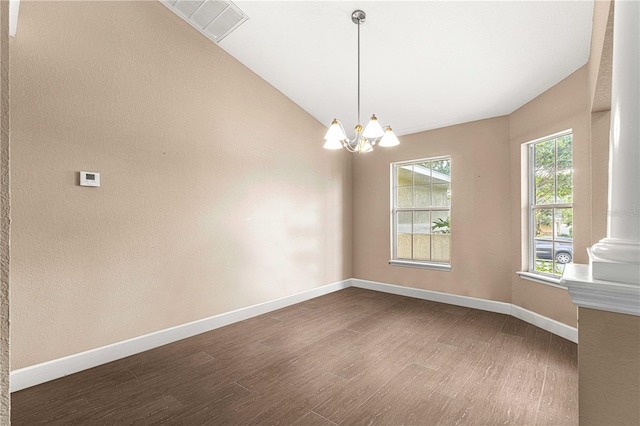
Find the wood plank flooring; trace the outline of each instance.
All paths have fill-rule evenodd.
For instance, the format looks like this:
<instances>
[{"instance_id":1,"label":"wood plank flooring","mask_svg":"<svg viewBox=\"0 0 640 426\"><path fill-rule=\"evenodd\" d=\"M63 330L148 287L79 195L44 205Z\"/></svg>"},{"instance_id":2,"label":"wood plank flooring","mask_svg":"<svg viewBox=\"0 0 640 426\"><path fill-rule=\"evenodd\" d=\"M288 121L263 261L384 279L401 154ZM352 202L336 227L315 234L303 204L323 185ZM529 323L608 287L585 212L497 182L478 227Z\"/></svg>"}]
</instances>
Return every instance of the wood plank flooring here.
<instances>
[{"instance_id":1,"label":"wood plank flooring","mask_svg":"<svg viewBox=\"0 0 640 426\"><path fill-rule=\"evenodd\" d=\"M234 425L449 425L478 424L569 425L578 423L577 345L509 316L354 288L350 288L238 323L12 394L12 425L20 425Z\"/></svg>"}]
</instances>

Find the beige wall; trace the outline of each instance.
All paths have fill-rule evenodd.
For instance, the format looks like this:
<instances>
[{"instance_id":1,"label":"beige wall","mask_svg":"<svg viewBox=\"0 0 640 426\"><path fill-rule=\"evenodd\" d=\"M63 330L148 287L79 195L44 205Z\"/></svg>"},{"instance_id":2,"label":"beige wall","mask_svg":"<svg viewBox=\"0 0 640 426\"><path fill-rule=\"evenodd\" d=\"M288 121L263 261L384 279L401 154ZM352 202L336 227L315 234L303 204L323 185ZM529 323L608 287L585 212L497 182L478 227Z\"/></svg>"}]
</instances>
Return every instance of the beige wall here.
<instances>
[{"instance_id":1,"label":"beige wall","mask_svg":"<svg viewBox=\"0 0 640 426\"><path fill-rule=\"evenodd\" d=\"M640 425L640 328L640 317L584 308L579 308L579 378L580 424L587 425L619 424ZM592 189L592 227L591 244L595 243L606 236L607 206L606 200L607 196L609 134L610 126L612 44L613 32L613 2L599 1L595 4L590 64L590 87L593 98L591 121Z\"/></svg>"},{"instance_id":2,"label":"beige wall","mask_svg":"<svg viewBox=\"0 0 640 426\"><path fill-rule=\"evenodd\" d=\"M640 317L584 308L579 308L580 323L579 366L580 425L640 425Z\"/></svg>"},{"instance_id":3,"label":"beige wall","mask_svg":"<svg viewBox=\"0 0 640 426\"><path fill-rule=\"evenodd\" d=\"M614 7L615 3L610 0L595 0L594 5L588 72L589 74L589 93L593 112L606 111L610 109L611 103L611 92L613 33L613 21Z\"/></svg>"},{"instance_id":4,"label":"beige wall","mask_svg":"<svg viewBox=\"0 0 640 426\"><path fill-rule=\"evenodd\" d=\"M574 129L574 256L577 263L587 262L586 248L592 244L592 235L599 235L602 228L602 217L593 231L591 209L606 211L606 193L602 193L601 180L596 185L599 191L591 197L592 172L590 100L588 86L588 70L586 66L508 116L443 128L402 137L402 145L391 150L378 149L373 154L354 157L353 269L354 277L362 279L512 303L574 327L577 323L577 310L566 290L521 279L515 272L526 269L526 248L521 231L526 220L526 205L522 201L523 186L527 183L522 178L522 152L524 143L567 129ZM452 155L452 271L446 272L390 266L390 196L389 165L393 162L441 155ZM601 176L602 166L598 157L593 165ZM601 141L595 151L600 155L603 146Z\"/></svg>"},{"instance_id":5,"label":"beige wall","mask_svg":"<svg viewBox=\"0 0 640 426\"><path fill-rule=\"evenodd\" d=\"M611 117L610 111L611 105L611 87L613 52L613 16L615 3L609 0L599 0L594 3L593 27L591 39L590 60L588 64L589 76L589 94L592 100L591 109L591 183L592 211L592 225L591 246L606 237L607 217L609 146L609 137Z\"/></svg>"},{"instance_id":6,"label":"beige wall","mask_svg":"<svg viewBox=\"0 0 640 426\"><path fill-rule=\"evenodd\" d=\"M590 247L602 239L606 237L607 229L608 193L609 137L611 118L610 110L602 112L596 112L591 115L591 198L592 207L591 209L592 219Z\"/></svg>"},{"instance_id":7,"label":"beige wall","mask_svg":"<svg viewBox=\"0 0 640 426\"><path fill-rule=\"evenodd\" d=\"M18 369L231 310L274 299L351 277L351 159L347 153L320 150L324 126L157 2L21 2L19 37L11 40L12 104L13 255L11 304L12 324L12 369ZM79 170L101 172L101 188L78 187Z\"/></svg>"},{"instance_id":8,"label":"beige wall","mask_svg":"<svg viewBox=\"0 0 640 426\"><path fill-rule=\"evenodd\" d=\"M353 272L355 278L506 302L511 302L509 251L510 253L509 216L510 185L508 117L499 117L405 136L401 137L402 144L391 149L377 148L373 153L357 155L353 161L353 246ZM450 272L390 266L390 162L451 155L452 186L451 190L452 268Z\"/></svg>"},{"instance_id":9,"label":"beige wall","mask_svg":"<svg viewBox=\"0 0 640 426\"><path fill-rule=\"evenodd\" d=\"M0 424L5 425L10 423L10 400L9 387L10 353L9 300L10 244L10 194L9 153L9 49L8 18L9 2L3 1L0 5L0 173L0 308Z\"/></svg>"},{"instance_id":10,"label":"beige wall","mask_svg":"<svg viewBox=\"0 0 640 426\"><path fill-rule=\"evenodd\" d=\"M344 152L317 151L324 127L157 2L24 2L20 11L20 37L11 40L14 221L12 296L13 370L351 277L512 303L575 327L577 311L566 291L523 280L514 273L522 268L521 149L525 142L573 127L574 133L575 195L574 229L576 262L586 262L585 248L601 237L604 219L594 212L606 211L599 158L607 141L591 146L592 67L585 67L508 116L458 125L401 137L401 146L351 157ZM389 163L442 155L452 156L452 272L446 272L390 266ZM77 171L101 171L103 184L99 189L78 187ZM605 132L606 121L599 121L598 132Z\"/></svg>"},{"instance_id":11,"label":"beige wall","mask_svg":"<svg viewBox=\"0 0 640 426\"><path fill-rule=\"evenodd\" d=\"M522 107L510 114L509 124L511 151L511 242L513 249L511 257L511 267L512 303L545 316L575 327L577 323L577 311L567 291L521 279L514 271L522 270L526 265L527 254L521 230L526 222L527 214L527 207L522 198L523 189L526 188L526 171L522 164L524 143L568 129L573 129L574 195L573 233L574 237L574 263L584 263L588 261L586 248L591 245L591 216L592 200L590 190L591 181L590 130L590 100L588 94L588 70L585 66ZM606 204L606 199L600 201Z\"/></svg>"}]
</instances>

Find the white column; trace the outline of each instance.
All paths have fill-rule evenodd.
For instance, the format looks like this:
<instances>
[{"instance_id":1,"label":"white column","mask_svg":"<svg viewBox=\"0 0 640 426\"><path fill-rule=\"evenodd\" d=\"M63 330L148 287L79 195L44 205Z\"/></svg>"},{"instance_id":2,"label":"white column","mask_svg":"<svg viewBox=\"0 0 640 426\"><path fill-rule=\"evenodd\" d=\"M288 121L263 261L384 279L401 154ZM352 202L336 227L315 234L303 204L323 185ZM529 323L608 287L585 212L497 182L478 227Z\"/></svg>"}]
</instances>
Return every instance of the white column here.
<instances>
[{"instance_id":1,"label":"white column","mask_svg":"<svg viewBox=\"0 0 640 426\"><path fill-rule=\"evenodd\" d=\"M593 246L590 254L592 275L594 279L640 284L640 81L640 2L633 0L616 0L615 5L614 20L610 152L608 193L609 197L608 206L607 237Z\"/></svg>"}]
</instances>

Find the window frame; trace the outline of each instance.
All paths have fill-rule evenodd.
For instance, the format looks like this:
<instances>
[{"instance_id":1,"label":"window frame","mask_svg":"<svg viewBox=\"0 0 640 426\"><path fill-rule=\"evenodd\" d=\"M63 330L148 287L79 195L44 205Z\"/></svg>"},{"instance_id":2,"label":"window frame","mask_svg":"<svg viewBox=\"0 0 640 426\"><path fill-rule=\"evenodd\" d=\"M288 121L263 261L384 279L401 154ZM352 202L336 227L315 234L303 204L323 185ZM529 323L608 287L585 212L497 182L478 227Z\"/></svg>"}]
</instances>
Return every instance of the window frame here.
<instances>
[{"instance_id":1,"label":"window frame","mask_svg":"<svg viewBox=\"0 0 640 426\"><path fill-rule=\"evenodd\" d=\"M573 181L574 176L573 151L573 129L569 129L540 138L526 143L527 167L528 167L527 174L527 217L528 223L526 227L527 246L528 252L527 267L525 271L519 273L522 278L554 285L560 284L562 273L558 274L541 271L535 269L536 263L536 221L535 214L536 210L545 209L550 209L571 208L573 213L574 206L573 197L574 188ZM535 149L535 145L562 137L567 135L571 135L572 185L572 203L564 203L536 204L536 190ZM556 141L554 144L554 188L555 194L557 194L558 154L558 145ZM555 230L555 222L552 226L551 248L552 246L552 270L555 270L556 261L554 257L555 245L558 242ZM573 254L574 241L572 236L571 242Z\"/></svg>"},{"instance_id":2,"label":"window frame","mask_svg":"<svg viewBox=\"0 0 640 426\"><path fill-rule=\"evenodd\" d=\"M449 242L451 248L452 246L451 219L452 203L451 199L448 206L408 207L397 207L396 203L397 199L397 187L398 169L404 165L411 165L419 163L445 160L449 160L450 169L450 173L453 167L451 154L439 156L401 161L390 163L391 206L390 213L391 245L390 249L391 255L390 265L395 266L409 267L445 271L450 271L452 262L452 250L450 247L449 262L439 262L431 260L422 260L398 258L397 253L397 213L404 211L414 212L417 211L426 211L430 212L439 211L449 211ZM452 191L452 173L449 174L449 191ZM412 182L412 188L416 184Z\"/></svg>"}]
</instances>

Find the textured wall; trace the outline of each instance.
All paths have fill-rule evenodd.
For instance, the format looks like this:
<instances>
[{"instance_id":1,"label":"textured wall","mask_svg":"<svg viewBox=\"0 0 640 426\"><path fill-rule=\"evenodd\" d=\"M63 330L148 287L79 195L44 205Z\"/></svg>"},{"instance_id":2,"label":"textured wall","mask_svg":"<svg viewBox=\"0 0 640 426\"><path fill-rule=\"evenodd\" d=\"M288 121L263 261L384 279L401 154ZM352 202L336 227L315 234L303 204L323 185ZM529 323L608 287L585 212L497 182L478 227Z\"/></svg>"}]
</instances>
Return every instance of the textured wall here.
<instances>
[{"instance_id":1,"label":"textured wall","mask_svg":"<svg viewBox=\"0 0 640 426\"><path fill-rule=\"evenodd\" d=\"M325 127L158 2L23 2L20 7L20 35L11 41L12 93L12 180L14 197L12 255L12 369L17 369L295 293L351 277L351 158L347 153L321 150ZM101 172L101 188L78 187L79 170Z\"/></svg>"},{"instance_id":2,"label":"textured wall","mask_svg":"<svg viewBox=\"0 0 640 426\"><path fill-rule=\"evenodd\" d=\"M10 418L9 369L10 369L9 310L10 234L10 194L9 153L9 49L8 18L9 2L3 0L0 4L0 172L0 307L0 425L9 424Z\"/></svg>"},{"instance_id":3,"label":"textured wall","mask_svg":"<svg viewBox=\"0 0 640 426\"><path fill-rule=\"evenodd\" d=\"M586 248L591 245L591 215L592 201L591 197L590 112L590 101L588 93L588 72L585 66L522 107L510 114L509 121L511 148L511 235L513 251L511 256L512 268L511 278L512 288L512 302L517 305L574 327L577 325L577 310L566 290L552 287L521 279L515 272L524 268L526 255L522 255L527 248L521 233L522 225L527 219L527 206L522 199L523 191L526 191L526 182L523 171L526 177L526 168L522 164L522 144L545 136L569 129L573 129L574 205L574 263L585 263L587 259ZM600 201L606 203L606 199Z\"/></svg>"},{"instance_id":4,"label":"textured wall","mask_svg":"<svg viewBox=\"0 0 640 426\"><path fill-rule=\"evenodd\" d=\"M579 329L580 333L579 360L580 425L640 425L640 317L584 308L579 308Z\"/></svg>"},{"instance_id":5,"label":"textured wall","mask_svg":"<svg viewBox=\"0 0 640 426\"><path fill-rule=\"evenodd\" d=\"M527 206L522 200L523 188L522 144L567 129L574 129L574 256L577 263L587 262L586 248L592 244L592 238L601 234L603 219L600 213L606 211L606 176L602 171L606 164L606 141L600 136L593 147L596 157L592 158L589 77L589 68L585 66L559 83L506 117L453 126L403 137L401 146L389 151L377 150L372 156L361 156L354 159L354 277L359 278L508 302L572 326L577 326L577 310L567 291L521 279L515 272L526 268L526 245L521 235L522 224L527 220ZM389 266L389 162L413 159L452 154L452 269L451 273ZM592 223L592 209L598 213ZM595 191L592 197L592 182Z\"/></svg>"},{"instance_id":6,"label":"textured wall","mask_svg":"<svg viewBox=\"0 0 640 426\"><path fill-rule=\"evenodd\" d=\"M522 206L522 144L572 127L574 135L574 254L576 262L586 262L586 247L591 245L591 207L606 206L606 197L591 199L590 104L587 67L584 67L508 116L454 126L402 137L402 145L391 150L378 149L373 155L356 157L353 164L354 182L354 255L353 275L358 278L513 303L532 311L572 326L577 324L577 311L567 291L522 279L514 273L523 269L524 263L520 248L525 248L521 237L522 221L526 219L526 206ZM452 272L445 272L389 266L390 249L389 198L389 162L448 154L452 156Z\"/></svg>"},{"instance_id":7,"label":"textured wall","mask_svg":"<svg viewBox=\"0 0 640 426\"><path fill-rule=\"evenodd\" d=\"M13 369L19 368L351 277L397 284L514 303L573 326L577 312L566 291L522 280L513 273L521 268L520 148L524 142L571 127L575 135L576 193L575 198L576 262L587 261L584 251L598 231L590 212L607 202L590 196L590 167L602 164L588 154L593 71L584 68L510 115L402 137L402 146L353 158L353 264L351 258L351 156L319 150L324 127L157 2L22 2L20 13L20 36L12 42L12 118L14 201L12 304ZM389 162L447 154L453 155L453 269L450 273L389 266ZM103 186L97 190L77 186L79 169L102 172Z\"/></svg>"},{"instance_id":8,"label":"textured wall","mask_svg":"<svg viewBox=\"0 0 640 426\"><path fill-rule=\"evenodd\" d=\"M589 91L592 108L592 112L608 111L611 107L612 52L613 48L613 19L615 2L609 0L599 0L594 2L594 7L591 40L589 63Z\"/></svg>"},{"instance_id":9,"label":"textured wall","mask_svg":"<svg viewBox=\"0 0 640 426\"><path fill-rule=\"evenodd\" d=\"M591 199L592 207L591 212L592 216L591 237L590 246L605 238L607 233L608 189L609 142L611 115L610 111L604 111L602 112L596 112L591 114Z\"/></svg>"},{"instance_id":10,"label":"textured wall","mask_svg":"<svg viewBox=\"0 0 640 426\"><path fill-rule=\"evenodd\" d=\"M579 308L579 375L580 425L620 424L629 425L640 425L640 329L640 317L596 310ZM595 243L606 236L608 167L611 93L612 38L613 28L613 2L595 2L590 63L590 87L594 101L592 106L591 123L592 185L592 227L591 244Z\"/></svg>"},{"instance_id":11,"label":"textured wall","mask_svg":"<svg viewBox=\"0 0 640 426\"><path fill-rule=\"evenodd\" d=\"M609 144L611 116L610 112L611 104L611 85L613 54L613 22L614 2L607 0L602 0L594 3L593 27L591 39L591 46L590 59L588 64L589 76L589 89L592 100L591 111L591 186L592 209L591 246L606 237L607 228Z\"/></svg>"},{"instance_id":12,"label":"textured wall","mask_svg":"<svg viewBox=\"0 0 640 426\"><path fill-rule=\"evenodd\" d=\"M510 220L509 212L510 186L508 117L499 117L403 136L400 145L391 149L379 148L371 154L364 154L354 157L353 166L354 181L353 222L353 271L356 278L506 302L511 302L511 289L509 284ZM392 266L388 264L390 257L390 162L451 155L452 182L451 186L452 268L450 272Z\"/></svg>"}]
</instances>

